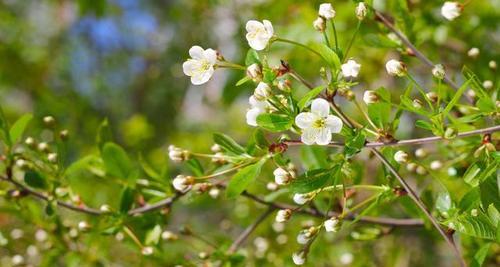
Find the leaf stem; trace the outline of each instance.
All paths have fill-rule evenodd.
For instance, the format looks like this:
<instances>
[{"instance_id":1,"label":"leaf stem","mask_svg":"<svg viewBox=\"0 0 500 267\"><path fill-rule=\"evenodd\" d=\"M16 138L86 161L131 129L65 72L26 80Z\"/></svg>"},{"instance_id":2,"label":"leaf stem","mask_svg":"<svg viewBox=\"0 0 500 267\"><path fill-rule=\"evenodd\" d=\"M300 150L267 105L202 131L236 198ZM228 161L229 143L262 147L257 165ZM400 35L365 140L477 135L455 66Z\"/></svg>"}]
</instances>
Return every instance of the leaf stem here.
<instances>
[{"instance_id":1,"label":"leaf stem","mask_svg":"<svg viewBox=\"0 0 500 267\"><path fill-rule=\"evenodd\" d=\"M335 46L337 53L339 49L338 46L338 42L337 33L334 21L333 20L332 18L330 21L332 26L333 33L334 33Z\"/></svg>"},{"instance_id":2,"label":"leaf stem","mask_svg":"<svg viewBox=\"0 0 500 267\"><path fill-rule=\"evenodd\" d=\"M276 38L275 41L287 43L295 45L306 49L315 54L321 58L322 58L322 55L317 51L313 49L308 46L298 42L292 40L281 38Z\"/></svg>"},{"instance_id":3,"label":"leaf stem","mask_svg":"<svg viewBox=\"0 0 500 267\"><path fill-rule=\"evenodd\" d=\"M345 62L348 57L348 54L353 44L359 30L361 25L361 20L358 20L358 22L354 33L347 46L345 53L343 57L343 62Z\"/></svg>"}]
</instances>

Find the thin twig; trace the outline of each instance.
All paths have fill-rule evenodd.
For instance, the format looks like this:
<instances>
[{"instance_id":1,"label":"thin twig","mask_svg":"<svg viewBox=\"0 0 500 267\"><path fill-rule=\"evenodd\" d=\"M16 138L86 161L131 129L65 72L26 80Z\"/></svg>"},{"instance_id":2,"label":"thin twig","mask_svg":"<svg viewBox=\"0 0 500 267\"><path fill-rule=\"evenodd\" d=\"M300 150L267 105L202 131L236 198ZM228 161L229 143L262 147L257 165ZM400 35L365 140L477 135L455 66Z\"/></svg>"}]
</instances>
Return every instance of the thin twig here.
<instances>
[{"instance_id":1,"label":"thin twig","mask_svg":"<svg viewBox=\"0 0 500 267\"><path fill-rule=\"evenodd\" d=\"M227 252L230 254L236 252L239 247L243 244L250 235L258 226L260 224L276 209L271 206L269 206L267 210L260 216L239 235L231 245Z\"/></svg>"}]
</instances>

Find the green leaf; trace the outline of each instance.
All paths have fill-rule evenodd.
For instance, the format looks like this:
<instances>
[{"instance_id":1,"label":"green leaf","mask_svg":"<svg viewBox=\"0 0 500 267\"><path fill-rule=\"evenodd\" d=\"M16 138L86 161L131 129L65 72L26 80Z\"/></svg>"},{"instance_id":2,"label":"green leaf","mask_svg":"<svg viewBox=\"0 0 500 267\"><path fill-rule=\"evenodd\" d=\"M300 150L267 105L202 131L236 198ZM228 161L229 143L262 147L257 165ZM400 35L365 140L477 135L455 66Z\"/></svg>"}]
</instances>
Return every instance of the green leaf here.
<instances>
[{"instance_id":1,"label":"green leaf","mask_svg":"<svg viewBox=\"0 0 500 267\"><path fill-rule=\"evenodd\" d=\"M308 171L295 179L293 179L289 186L291 192L296 193L307 193L316 190L325 186L330 182L333 182L333 178L340 173L341 165L339 164L330 169L317 169Z\"/></svg>"},{"instance_id":2,"label":"green leaf","mask_svg":"<svg viewBox=\"0 0 500 267\"><path fill-rule=\"evenodd\" d=\"M231 179L228 184L226 191L226 196L229 198L233 198L241 194L256 178L260 173L262 167L266 160L265 158L258 162L240 169Z\"/></svg>"},{"instance_id":3,"label":"green leaf","mask_svg":"<svg viewBox=\"0 0 500 267\"><path fill-rule=\"evenodd\" d=\"M154 180L159 180L160 176L160 175L146 160L141 153L140 155L139 153L139 162L142 168L146 174L150 177L156 179Z\"/></svg>"},{"instance_id":4,"label":"green leaf","mask_svg":"<svg viewBox=\"0 0 500 267\"><path fill-rule=\"evenodd\" d=\"M336 70L340 68L341 63L339 58L337 54L331 49L326 45L322 43L313 43L312 45L311 43L311 48L317 51L329 66L330 67Z\"/></svg>"},{"instance_id":5,"label":"green leaf","mask_svg":"<svg viewBox=\"0 0 500 267\"><path fill-rule=\"evenodd\" d=\"M159 241L161 236L162 230L160 225L155 225L152 229L147 232L145 238L145 242L144 240L145 245L154 245L158 244Z\"/></svg>"},{"instance_id":6,"label":"green leaf","mask_svg":"<svg viewBox=\"0 0 500 267\"><path fill-rule=\"evenodd\" d=\"M215 143L219 145L227 152L233 153L233 154L237 155L241 155L246 154L246 150L230 137L224 134L220 133L214 133L213 135L213 139Z\"/></svg>"},{"instance_id":7,"label":"green leaf","mask_svg":"<svg viewBox=\"0 0 500 267\"><path fill-rule=\"evenodd\" d=\"M127 213L131 208L134 202L134 194L133 190L129 187L125 187L122 192L121 194L120 203L120 209L119 209L121 213Z\"/></svg>"},{"instance_id":8,"label":"green leaf","mask_svg":"<svg viewBox=\"0 0 500 267\"><path fill-rule=\"evenodd\" d=\"M500 221L500 212L496 209L494 204L490 204L487 209L487 212L489 217L493 224L498 226L498 225Z\"/></svg>"},{"instance_id":9,"label":"green leaf","mask_svg":"<svg viewBox=\"0 0 500 267\"><path fill-rule=\"evenodd\" d=\"M287 130L291 128L294 122L293 118L287 115L282 114L266 113L262 113L264 114L260 114L257 118L257 124L261 127L269 131L274 132L279 132Z\"/></svg>"},{"instance_id":10,"label":"green leaf","mask_svg":"<svg viewBox=\"0 0 500 267\"><path fill-rule=\"evenodd\" d=\"M386 125L392 122L391 117L391 104L390 94L388 90L383 87L381 87L376 90L377 95L383 100L369 105L368 106L368 114L373 123L383 128Z\"/></svg>"},{"instance_id":11,"label":"green leaf","mask_svg":"<svg viewBox=\"0 0 500 267\"><path fill-rule=\"evenodd\" d=\"M497 111L496 110L496 107L495 102L488 97L482 97L484 98L480 98L476 103L476 107L478 107L480 111L488 113Z\"/></svg>"},{"instance_id":12,"label":"green leaf","mask_svg":"<svg viewBox=\"0 0 500 267\"><path fill-rule=\"evenodd\" d=\"M108 173L113 176L122 179L128 179L132 172L132 167L131 162L128 156L124 150L118 145L114 143L109 142L104 145L101 155Z\"/></svg>"},{"instance_id":13,"label":"green leaf","mask_svg":"<svg viewBox=\"0 0 500 267\"><path fill-rule=\"evenodd\" d=\"M497 170L499 164L495 162L491 163L488 165L484 164L486 163L476 162L469 167L464 174L463 178L465 182L474 187L479 185L481 182L485 180Z\"/></svg>"},{"instance_id":14,"label":"green leaf","mask_svg":"<svg viewBox=\"0 0 500 267\"><path fill-rule=\"evenodd\" d=\"M458 205L461 211L468 211L473 208L479 206L480 200L480 193L479 188L475 187L464 195L461 199Z\"/></svg>"},{"instance_id":15,"label":"green leaf","mask_svg":"<svg viewBox=\"0 0 500 267\"><path fill-rule=\"evenodd\" d=\"M253 137L255 143L259 148L263 149L267 149L269 146L270 145L268 141L265 136L264 131L263 133L262 129L257 128L254 132Z\"/></svg>"},{"instance_id":16,"label":"green leaf","mask_svg":"<svg viewBox=\"0 0 500 267\"><path fill-rule=\"evenodd\" d=\"M240 86L247 82L251 80L251 78L247 76L246 76L242 78L236 83L236 86Z\"/></svg>"},{"instance_id":17,"label":"green leaf","mask_svg":"<svg viewBox=\"0 0 500 267\"><path fill-rule=\"evenodd\" d=\"M379 34L365 34L364 36L363 34L363 39L366 44L371 47L386 48L396 48L400 46L400 45L387 37Z\"/></svg>"},{"instance_id":18,"label":"green leaf","mask_svg":"<svg viewBox=\"0 0 500 267\"><path fill-rule=\"evenodd\" d=\"M32 120L33 116L32 114L25 114L14 123L10 129L9 133L11 142L13 143L17 143L22 136L27 126L31 120Z\"/></svg>"},{"instance_id":19,"label":"green leaf","mask_svg":"<svg viewBox=\"0 0 500 267\"><path fill-rule=\"evenodd\" d=\"M194 175L198 176L202 176L204 172L203 167L199 161L197 159L193 158L185 162L186 164L189 168L194 174Z\"/></svg>"},{"instance_id":20,"label":"green leaf","mask_svg":"<svg viewBox=\"0 0 500 267\"><path fill-rule=\"evenodd\" d=\"M29 186L35 188L45 189L47 188L47 184L45 178L43 177L37 172L30 170L26 171L26 172L24 176L24 182Z\"/></svg>"},{"instance_id":21,"label":"green leaf","mask_svg":"<svg viewBox=\"0 0 500 267\"><path fill-rule=\"evenodd\" d=\"M360 152L361 150L364 146L366 140L366 136L364 134L360 129L356 134L355 136L347 138L346 141L345 145L344 152L347 158L349 158Z\"/></svg>"},{"instance_id":22,"label":"green leaf","mask_svg":"<svg viewBox=\"0 0 500 267\"><path fill-rule=\"evenodd\" d=\"M487 244L482 245L480 249L476 252L469 266L472 267L481 267L488 254L488 252L491 246L491 243L487 243Z\"/></svg>"},{"instance_id":23,"label":"green leaf","mask_svg":"<svg viewBox=\"0 0 500 267\"><path fill-rule=\"evenodd\" d=\"M260 58L257 52L253 49L249 49L246 55L245 61L245 65L248 66L249 66L255 63L260 64L261 64Z\"/></svg>"},{"instance_id":24,"label":"green leaf","mask_svg":"<svg viewBox=\"0 0 500 267\"><path fill-rule=\"evenodd\" d=\"M445 108L442 113L444 118L445 117L446 117L451 110L456 104L467 88L471 80L468 80L458 89L453 97Z\"/></svg>"},{"instance_id":25,"label":"green leaf","mask_svg":"<svg viewBox=\"0 0 500 267\"><path fill-rule=\"evenodd\" d=\"M422 120L418 120L415 122L415 126L420 128L432 131L433 129L433 125L430 123L426 121Z\"/></svg>"},{"instance_id":26,"label":"green leaf","mask_svg":"<svg viewBox=\"0 0 500 267\"><path fill-rule=\"evenodd\" d=\"M457 231L465 234L480 238L495 240L496 236L496 228L485 214L480 211L477 216L473 216L468 213L464 213L451 220L452 224L450 226Z\"/></svg>"},{"instance_id":27,"label":"green leaf","mask_svg":"<svg viewBox=\"0 0 500 267\"><path fill-rule=\"evenodd\" d=\"M112 142L113 139L112 134L109 123L107 119L104 119L99 126L96 138L96 142L101 152L104 146L107 142Z\"/></svg>"},{"instance_id":28,"label":"green leaf","mask_svg":"<svg viewBox=\"0 0 500 267\"><path fill-rule=\"evenodd\" d=\"M6 146L10 146L12 143L10 138L8 121L7 121L2 109L0 105L0 139L4 140L4 142L8 145Z\"/></svg>"},{"instance_id":29,"label":"green leaf","mask_svg":"<svg viewBox=\"0 0 500 267\"><path fill-rule=\"evenodd\" d=\"M441 192L438 196L437 200L436 201L436 209L441 212L444 213L448 213L448 211L452 208L453 202L452 204L451 198L448 192Z\"/></svg>"},{"instance_id":30,"label":"green leaf","mask_svg":"<svg viewBox=\"0 0 500 267\"><path fill-rule=\"evenodd\" d=\"M302 111L308 104L309 102L319 94L321 93L321 92L324 88L324 86L319 86L317 87L312 89L302 97L299 101L297 105L299 109L300 110Z\"/></svg>"},{"instance_id":31,"label":"green leaf","mask_svg":"<svg viewBox=\"0 0 500 267\"><path fill-rule=\"evenodd\" d=\"M303 164L305 169L317 169L322 168L324 169L328 167L328 163L327 161L328 155L326 150L325 147L321 146L302 146L300 150L300 155L302 164Z\"/></svg>"}]
</instances>

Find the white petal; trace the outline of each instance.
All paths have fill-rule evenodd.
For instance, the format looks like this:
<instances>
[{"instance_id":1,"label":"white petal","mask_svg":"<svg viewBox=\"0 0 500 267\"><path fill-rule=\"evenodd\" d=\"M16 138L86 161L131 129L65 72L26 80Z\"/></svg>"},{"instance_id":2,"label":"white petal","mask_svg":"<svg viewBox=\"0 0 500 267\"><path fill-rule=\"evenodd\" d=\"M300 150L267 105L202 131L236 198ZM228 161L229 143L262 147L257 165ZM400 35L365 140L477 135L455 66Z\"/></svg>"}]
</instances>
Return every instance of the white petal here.
<instances>
[{"instance_id":1,"label":"white petal","mask_svg":"<svg viewBox=\"0 0 500 267\"><path fill-rule=\"evenodd\" d=\"M330 129L331 133L339 133L342 129L343 124L342 120L338 117L333 115L328 115L325 121L326 127Z\"/></svg>"},{"instance_id":2,"label":"white petal","mask_svg":"<svg viewBox=\"0 0 500 267\"><path fill-rule=\"evenodd\" d=\"M266 30L270 37L271 36L274 34L274 30L271 22L267 20L263 20L263 24Z\"/></svg>"},{"instance_id":3,"label":"white petal","mask_svg":"<svg viewBox=\"0 0 500 267\"><path fill-rule=\"evenodd\" d=\"M298 114L295 119L295 123L299 128L304 129L312 127L313 122L317 119L317 116L314 114L310 112L303 112L299 114Z\"/></svg>"},{"instance_id":4,"label":"white petal","mask_svg":"<svg viewBox=\"0 0 500 267\"><path fill-rule=\"evenodd\" d=\"M248 110L246 114L246 121L248 125L254 126L258 126L256 120L257 116L264 112L263 111L257 108L252 108Z\"/></svg>"},{"instance_id":5,"label":"white petal","mask_svg":"<svg viewBox=\"0 0 500 267\"><path fill-rule=\"evenodd\" d=\"M246 36L249 46L254 49L258 51L265 49L267 45L268 41L269 40L258 38L254 38L249 32Z\"/></svg>"},{"instance_id":6,"label":"white petal","mask_svg":"<svg viewBox=\"0 0 500 267\"><path fill-rule=\"evenodd\" d=\"M189 54L192 59L202 59L204 51L202 47L198 46L192 46L189 51Z\"/></svg>"},{"instance_id":7,"label":"white petal","mask_svg":"<svg viewBox=\"0 0 500 267\"><path fill-rule=\"evenodd\" d=\"M316 143L319 145L325 145L329 144L332 138L332 134L330 129L328 128L323 128L319 130L317 135L316 138Z\"/></svg>"},{"instance_id":8,"label":"white petal","mask_svg":"<svg viewBox=\"0 0 500 267\"><path fill-rule=\"evenodd\" d=\"M206 49L203 53L204 58L207 59L208 62L213 65L214 64L216 63L217 57L217 52L215 50L208 48L210 49Z\"/></svg>"},{"instance_id":9,"label":"white petal","mask_svg":"<svg viewBox=\"0 0 500 267\"><path fill-rule=\"evenodd\" d=\"M264 27L264 26L261 22L254 20L249 20L246 24L246 31L248 32L252 32Z\"/></svg>"},{"instance_id":10,"label":"white petal","mask_svg":"<svg viewBox=\"0 0 500 267\"><path fill-rule=\"evenodd\" d=\"M309 145L313 145L315 142L318 134L319 134L317 129L313 128L306 128L305 130L304 128L301 136L301 140L304 144Z\"/></svg>"},{"instance_id":11,"label":"white petal","mask_svg":"<svg viewBox=\"0 0 500 267\"><path fill-rule=\"evenodd\" d=\"M189 59L183 63L183 71L185 75L189 76L193 76L193 75L196 71L196 70L200 68L200 65L198 61L196 60Z\"/></svg>"},{"instance_id":12,"label":"white petal","mask_svg":"<svg viewBox=\"0 0 500 267\"><path fill-rule=\"evenodd\" d=\"M316 114L322 117L326 117L329 113L329 104L326 100L321 98L317 98L312 101L311 107L311 111Z\"/></svg>"},{"instance_id":13,"label":"white petal","mask_svg":"<svg viewBox=\"0 0 500 267\"><path fill-rule=\"evenodd\" d=\"M210 69L204 72L200 73L196 73L195 75L191 76L191 80L192 84L196 85L200 85L205 83L210 79L214 72L214 70L212 66Z\"/></svg>"},{"instance_id":14,"label":"white petal","mask_svg":"<svg viewBox=\"0 0 500 267\"><path fill-rule=\"evenodd\" d=\"M256 108L261 110L265 110L265 109L268 105L266 101L261 101L257 100L252 94L249 99L249 103L251 106L251 108Z\"/></svg>"}]
</instances>

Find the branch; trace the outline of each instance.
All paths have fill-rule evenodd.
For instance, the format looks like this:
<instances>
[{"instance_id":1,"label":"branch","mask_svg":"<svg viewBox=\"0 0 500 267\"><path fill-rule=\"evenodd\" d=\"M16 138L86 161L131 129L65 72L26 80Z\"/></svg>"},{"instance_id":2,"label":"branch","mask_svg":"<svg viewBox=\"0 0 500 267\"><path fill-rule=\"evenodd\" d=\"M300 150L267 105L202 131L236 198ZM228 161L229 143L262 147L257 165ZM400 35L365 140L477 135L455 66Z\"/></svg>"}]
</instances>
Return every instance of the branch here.
<instances>
[{"instance_id":1,"label":"branch","mask_svg":"<svg viewBox=\"0 0 500 267\"><path fill-rule=\"evenodd\" d=\"M448 140L444 138L437 136L433 136L431 137L419 138L402 140L394 142L389 143L379 142L368 142L363 146L370 148L378 147L395 146L422 144L431 143L443 140ZM464 132L457 134L457 138L461 138L476 135L493 133L499 131L500 131L500 125L495 126L481 129ZM288 145L304 145L300 140L286 140L282 142ZM342 142L332 142L326 146L337 147L342 147L346 145Z\"/></svg>"},{"instance_id":2,"label":"branch","mask_svg":"<svg viewBox=\"0 0 500 267\"><path fill-rule=\"evenodd\" d=\"M245 229L231 245L227 252L230 254L234 253L246 240L250 235L258 226L261 223L273 212L275 208L273 206L269 206L269 207L261 216L257 218L255 222L254 222Z\"/></svg>"},{"instance_id":3,"label":"branch","mask_svg":"<svg viewBox=\"0 0 500 267\"><path fill-rule=\"evenodd\" d=\"M413 45L404 35L404 34L397 30L391 22L380 12L372 8L374 12L377 19L378 19L391 31L413 52L413 54L425 64L431 68L434 68L435 64L430 60ZM448 75L445 75L444 80L449 85L456 90L460 87L450 79ZM464 95L470 103L473 103L473 99L467 95Z\"/></svg>"}]
</instances>

